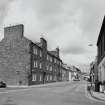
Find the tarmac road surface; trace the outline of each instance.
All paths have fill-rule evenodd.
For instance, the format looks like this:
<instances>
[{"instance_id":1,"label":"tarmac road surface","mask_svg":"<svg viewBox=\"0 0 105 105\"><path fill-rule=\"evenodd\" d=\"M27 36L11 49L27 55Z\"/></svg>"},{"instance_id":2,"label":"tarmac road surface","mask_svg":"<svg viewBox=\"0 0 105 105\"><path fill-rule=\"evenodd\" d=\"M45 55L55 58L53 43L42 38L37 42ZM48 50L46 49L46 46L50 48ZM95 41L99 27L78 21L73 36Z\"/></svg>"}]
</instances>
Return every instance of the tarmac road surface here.
<instances>
[{"instance_id":1,"label":"tarmac road surface","mask_svg":"<svg viewBox=\"0 0 105 105\"><path fill-rule=\"evenodd\" d=\"M3 90L3 93L0 89L1 94L0 92L0 105L105 105L105 103L100 102L96 101L91 98L90 97L87 93L86 90L86 82L84 81L76 81L72 82L63 82L59 84L57 84L57 83L50 86L47 86L47 84L44 88L43 86L39 88L37 87L33 88L21 89L17 89L12 91L11 89L7 90Z\"/></svg>"}]
</instances>

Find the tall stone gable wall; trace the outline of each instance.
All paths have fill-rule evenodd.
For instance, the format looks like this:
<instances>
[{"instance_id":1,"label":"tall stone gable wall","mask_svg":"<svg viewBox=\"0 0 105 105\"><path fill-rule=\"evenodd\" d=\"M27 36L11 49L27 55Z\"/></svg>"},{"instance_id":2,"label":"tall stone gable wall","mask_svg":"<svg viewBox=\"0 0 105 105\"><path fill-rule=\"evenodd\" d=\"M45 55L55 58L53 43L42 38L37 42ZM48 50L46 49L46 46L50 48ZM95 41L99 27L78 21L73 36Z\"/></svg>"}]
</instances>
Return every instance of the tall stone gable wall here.
<instances>
[{"instance_id":1,"label":"tall stone gable wall","mask_svg":"<svg viewBox=\"0 0 105 105\"><path fill-rule=\"evenodd\" d=\"M28 80L30 73L30 45L31 41L27 39L23 36L24 37L19 37L20 31L20 29L19 30L19 34L18 32L18 28L23 28L18 26L19 27L15 27L15 31L14 29L11 31L12 27L11 30L9 27L9 32L10 30L12 34L13 35L7 36L10 35L6 33L8 33L8 31L6 28L6 32L4 36L4 37L0 43L0 80L1 80L7 83L7 85L28 85ZM17 35L18 35L18 37L13 37ZM22 32L23 34L23 31Z\"/></svg>"}]
</instances>

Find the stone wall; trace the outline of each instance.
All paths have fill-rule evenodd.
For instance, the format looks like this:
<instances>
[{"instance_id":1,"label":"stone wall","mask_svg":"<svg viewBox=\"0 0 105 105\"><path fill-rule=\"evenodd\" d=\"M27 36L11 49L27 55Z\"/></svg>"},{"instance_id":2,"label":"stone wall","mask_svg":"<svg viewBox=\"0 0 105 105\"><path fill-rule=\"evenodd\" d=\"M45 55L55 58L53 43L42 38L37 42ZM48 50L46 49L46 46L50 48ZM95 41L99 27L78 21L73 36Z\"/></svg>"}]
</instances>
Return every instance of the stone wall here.
<instances>
[{"instance_id":1,"label":"stone wall","mask_svg":"<svg viewBox=\"0 0 105 105\"><path fill-rule=\"evenodd\" d=\"M13 30L11 26L10 28L3 30L5 31L6 30L4 37L0 43L0 80L1 80L7 83L7 85L18 85L16 84L24 85L28 85L28 78L30 74L30 41L24 37L22 35L24 30L22 25L17 25L17 28L15 25L15 29L13 25ZM16 36L15 38L15 35L18 35L18 37ZM8 32L9 31L11 32Z\"/></svg>"}]
</instances>

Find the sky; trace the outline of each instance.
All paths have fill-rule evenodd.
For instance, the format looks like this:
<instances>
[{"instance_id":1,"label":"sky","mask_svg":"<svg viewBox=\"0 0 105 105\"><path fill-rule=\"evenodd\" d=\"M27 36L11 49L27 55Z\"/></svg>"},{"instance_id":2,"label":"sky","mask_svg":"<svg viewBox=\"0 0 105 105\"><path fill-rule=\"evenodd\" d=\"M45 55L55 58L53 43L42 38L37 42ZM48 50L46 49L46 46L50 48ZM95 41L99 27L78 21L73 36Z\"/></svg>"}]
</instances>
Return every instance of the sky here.
<instances>
[{"instance_id":1,"label":"sky","mask_svg":"<svg viewBox=\"0 0 105 105\"><path fill-rule=\"evenodd\" d=\"M69 65L73 65L84 68L92 62L97 54L97 48L96 46L97 40L105 13L105 0L0 0L0 39L4 38L3 37L3 28L7 26L18 24L24 24L25 30L24 29L25 36L34 42L39 41L42 36L47 40L49 50L53 50L57 47L61 48L60 49L60 56L64 63L66 63ZM91 44L94 46L89 46L89 44Z\"/></svg>"}]
</instances>

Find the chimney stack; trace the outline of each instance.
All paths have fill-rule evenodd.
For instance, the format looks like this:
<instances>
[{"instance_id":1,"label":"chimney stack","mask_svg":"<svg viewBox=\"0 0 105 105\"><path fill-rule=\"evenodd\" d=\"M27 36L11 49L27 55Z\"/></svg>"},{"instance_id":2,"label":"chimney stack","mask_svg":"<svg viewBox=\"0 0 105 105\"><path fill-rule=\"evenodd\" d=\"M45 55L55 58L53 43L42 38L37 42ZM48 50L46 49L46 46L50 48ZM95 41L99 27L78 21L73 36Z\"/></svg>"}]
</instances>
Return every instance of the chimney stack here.
<instances>
[{"instance_id":1,"label":"chimney stack","mask_svg":"<svg viewBox=\"0 0 105 105\"><path fill-rule=\"evenodd\" d=\"M42 49L43 48L47 50L47 41L42 37L41 36L40 41L42 45Z\"/></svg>"},{"instance_id":2,"label":"chimney stack","mask_svg":"<svg viewBox=\"0 0 105 105\"><path fill-rule=\"evenodd\" d=\"M24 25L22 24L20 24L18 25L6 27L4 29L4 38L10 39L10 40L14 39L18 39L23 37L24 31Z\"/></svg>"},{"instance_id":3,"label":"chimney stack","mask_svg":"<svg viewBox=\"0 0 105 105\"><path fill-rule=\"evenodd\" d=\"M59 56L59 47L56 48L57 56L58 58Z\"/></svg>"}]
</instances>

